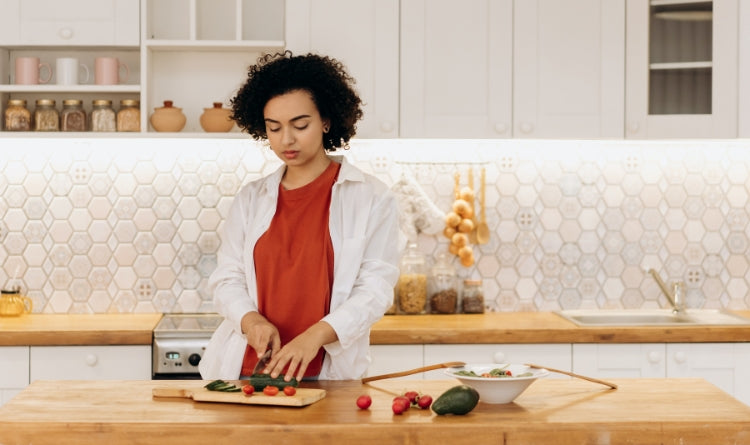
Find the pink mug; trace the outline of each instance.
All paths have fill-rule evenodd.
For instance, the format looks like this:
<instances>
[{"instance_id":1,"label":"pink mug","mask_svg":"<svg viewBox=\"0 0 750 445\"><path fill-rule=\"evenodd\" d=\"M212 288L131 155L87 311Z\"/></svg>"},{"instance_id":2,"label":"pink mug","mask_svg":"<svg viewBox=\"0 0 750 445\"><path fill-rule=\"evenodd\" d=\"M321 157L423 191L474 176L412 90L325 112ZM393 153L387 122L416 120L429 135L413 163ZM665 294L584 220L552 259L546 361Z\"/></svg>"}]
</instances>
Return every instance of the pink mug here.
<instances>
[{"instance_id":1,"label":"pink mug","mask_svg":"<svg viewBox=\"0 0 750 445\"><path fill-rule=\"evenodd\" d=\"M129 76L129 67L124 63L120 63L117 57L97 57L95 60L95 83L98 85L113 85L126 82ZM125 68L125 76L120 78L120 69Z\"/></svg>"},{"instance_id":2,"label":"pink mug","mask_svg":"<svg viewBox=\"0 0 750 445\"><path fill-rule=\"evenodd\" d=\"M31 85L49 82L52 76L52 71L50 65L47 63L41 63L39 57L17 57L15 60L15 84L24 85ZM40 74L43 68L47 68L47 76L40 79Z\"/></svg>"}]
</instances>

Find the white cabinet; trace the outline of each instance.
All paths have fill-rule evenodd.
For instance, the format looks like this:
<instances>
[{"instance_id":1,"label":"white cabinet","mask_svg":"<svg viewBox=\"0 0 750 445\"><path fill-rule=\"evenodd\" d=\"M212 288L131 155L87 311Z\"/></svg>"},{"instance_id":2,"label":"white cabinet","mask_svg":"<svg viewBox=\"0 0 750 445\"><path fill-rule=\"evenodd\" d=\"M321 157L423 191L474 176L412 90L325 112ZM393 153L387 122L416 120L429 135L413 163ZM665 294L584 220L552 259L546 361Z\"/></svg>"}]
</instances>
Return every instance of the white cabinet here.
<instances>
[{"instance_id":1,"label":"white cabinet","mask_svg":"<svg viewBox=\"0 0 750 445\"><path fill-rule=\"evenodd\" d=\"M95 379L116 380L121 379L150 380L152 367L151 360L151 345L117 345L115 346L31 346L30 351L30 381L41 380L76 380Z\"/></svg>"},{"instance_id":2,"label":"white cabinet","mask_svg":"<svg viewBox=\"0 0 750 445\"><path fill-rule=\"evenodd\" d=\"M738 74L739 58L744 57L738 54L739 37L738 22L739 0L698 1L694 0L627 0L626 61L626 138L732 138L738 136Z\"/></svg>"},{"instance_id":3,"label":"white cabinet","mask_svg":"<svg viewBox=\"0 0 750 445\"><path fill-rule=\"evenodd\" d=\"M25 346L4 346L0 348L0 405L5 403L29 384L29 347Z\"/></svg>"},{"instance_id":4,"label":"white cabinet","mask_svg":"<svg viewBox=\"0 0 750 445\"><path fill-rule=\"evenodd\" d=\"M399 4L398 0L286 0L286 48L299 55L310 52L331 56L343 62L356 81L355 87L363 101L364 118L357 124L357 138L393 138L399 136Z\"/></svg>"},{"instance_id":5,"label":"white cabinet","mask_svg":"<svg viewBox=\"0 0 750 445\"><path fill-rule=\"evenodd\" d=\"M367 376L371 376L404 371L424 366L423 365L423 345L370 345L371 364L367 372ZM423 377L422 373L401 378L418 379Z\"/></svg>"},{"instance_id":6,"label":"white cabinet","mask_svg":"<svg viewBox=\"0 0 750 445\"><path fill-rule=\"evenodd\" d=\"M425 365L454 361L463 361L467 363L531 363L569 371L571 367L571 344L453 344L451 345L424 345L424 361ZM440 379L446 377L442 370L436 370L425 373L425 378ZM559 374L551 374L550 378L569 378Z\"/></svg>"},{"instance_id":7,"label":"white cabinet","mask_svg":"<svg viewBox=\"0 0 750 445\"><path fill-rule=\"evenodd\" d=\"M594 377L607 378L664 378L697 377L705 379L746 404L750 404L750 385L745 377L750 373L750 343L648 343L646 344L573 344L573 372Z\"/></svg>"},{"instance_id":8,"label":"white cabinet","mask_svg":"<svg viewBox=\"0 0 750 445\"><path fill-rule=\"evenodd\" d=\"M471 0L459 4L451 1L403 0L401 10L401 135L405 137L524 138L571 138L622 137L624 109L624 47L625 9L623 0L578 0L562 2L554 0Z\"/></svg>"}]
</instances>

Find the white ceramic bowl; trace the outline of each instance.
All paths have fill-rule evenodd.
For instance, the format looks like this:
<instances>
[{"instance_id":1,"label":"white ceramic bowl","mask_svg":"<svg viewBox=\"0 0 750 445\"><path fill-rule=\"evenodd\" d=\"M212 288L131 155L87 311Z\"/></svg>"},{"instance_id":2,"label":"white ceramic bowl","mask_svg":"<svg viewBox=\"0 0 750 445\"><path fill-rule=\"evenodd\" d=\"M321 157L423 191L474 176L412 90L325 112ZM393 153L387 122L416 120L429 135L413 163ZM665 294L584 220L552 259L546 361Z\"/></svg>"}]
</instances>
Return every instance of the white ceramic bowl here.
<instances>
[{"instance_id":1,"label":"white ceramic bowl","mask_svg":"<svg viewBox=\"0 0 750 445\"><path fill-rule=\"evenodd\" d=\"M480 396L480 402L494 404L510 403L516 398L532 383L537 379L549 375L549 371L542 369L534 369L522 364L468 364L463 366L445 369L445 373L449 376L457 379L466 385L475 388ZM477 376L498 368L503 368L511 372L512 377L478 377L458 375L457 371L473 371ZM532 374L524 377L513 377L530 372Z\"/></svg>"}]
</instances>

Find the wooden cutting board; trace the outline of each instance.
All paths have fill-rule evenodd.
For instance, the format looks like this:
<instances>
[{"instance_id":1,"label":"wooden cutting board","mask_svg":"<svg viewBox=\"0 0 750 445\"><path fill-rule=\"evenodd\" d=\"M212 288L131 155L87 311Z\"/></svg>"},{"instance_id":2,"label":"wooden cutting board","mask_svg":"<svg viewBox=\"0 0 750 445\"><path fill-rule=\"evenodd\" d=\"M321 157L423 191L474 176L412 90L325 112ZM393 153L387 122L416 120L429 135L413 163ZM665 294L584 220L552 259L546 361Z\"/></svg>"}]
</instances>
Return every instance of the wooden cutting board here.
<instances>
[{"instance_id":1,"label":"wooden cutting board","mask_svg":"<svg viewBox=\"0 0 750 445\"><path fill-rule=\"evenodd\" d=\"M170 387L156 387L152 389L152 395L155 400L162 398L189 398L199 402L210 402L244 404L261 405L286 406L293 406L299 407L309 405L325 397L326 391L322 389L308 388L296 388L296 393L292 396L288 396L281 392L274 396L269 396L257 391L248 396L241 392L230 392L210 391L201 386L199 387L188 387L184 388Z\"/></svg>"}]
</instances>

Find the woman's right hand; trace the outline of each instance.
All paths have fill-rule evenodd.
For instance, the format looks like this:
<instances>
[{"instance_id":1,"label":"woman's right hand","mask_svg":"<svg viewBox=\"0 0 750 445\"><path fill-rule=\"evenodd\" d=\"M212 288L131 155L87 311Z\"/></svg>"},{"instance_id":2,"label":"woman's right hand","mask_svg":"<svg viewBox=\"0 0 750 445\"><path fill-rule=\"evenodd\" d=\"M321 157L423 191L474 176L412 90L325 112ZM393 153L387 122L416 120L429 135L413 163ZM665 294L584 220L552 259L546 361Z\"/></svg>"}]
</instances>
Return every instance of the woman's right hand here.
<instances>
[{"instance_id":1,"label":"woman's right hand","mask_svg":"<svg viewBox=\"0 0 750 445\"><path fill-rule=\"evenodd\" d=\"M272 356L276 354L281 347L280 340L280 336L277 328L258 312L249 312L242 317L241 324L242 331L246 337L248 345L253 348L259 358L264 354L269 346L272 348Z\"/></svg>"}]
</instances>

